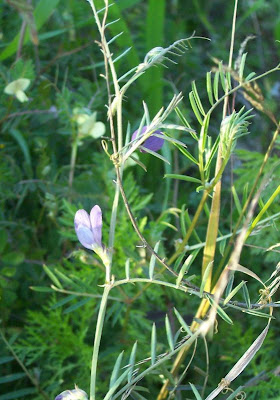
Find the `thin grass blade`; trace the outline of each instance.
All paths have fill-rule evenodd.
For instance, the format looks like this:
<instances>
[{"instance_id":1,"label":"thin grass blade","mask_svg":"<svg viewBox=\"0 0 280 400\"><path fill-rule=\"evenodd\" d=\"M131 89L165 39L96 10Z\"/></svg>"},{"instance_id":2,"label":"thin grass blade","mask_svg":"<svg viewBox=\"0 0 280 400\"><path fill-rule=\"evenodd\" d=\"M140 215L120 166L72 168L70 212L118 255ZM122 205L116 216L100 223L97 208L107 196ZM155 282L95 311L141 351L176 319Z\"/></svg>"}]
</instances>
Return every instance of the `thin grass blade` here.
<instances>
[{"instance_id":1,"label":"thin grass blade","mask_svg":"<svg viewBox=\"0 0 280 400\"><path fill-rule=\"evenodd\" d=\"M151 365L154 365L156 361L156 347L157 343L156 326L154 322L153 324L151 338Z\"/></svg>"},{"instance_id":2,"label":"thin grass blade","mask_svg":"<svg viewBox=\"0 0 280 400\"><path fill-rule=\"evenodd\" d=\"M156 261L156 257L153 253L150 260L149 269L149 278L152 280L153 279L155 263ZM155 253L159 252L158 251L159 246L160 242L161 241L158 241L155 246L154 249Z\"/></svg>"},{"instance_id":3,"label":"thin grass blade","mask_svg":"<svg viewBox=\"0 0 280 400\"><path fill-rule=\"evenodd\" d=\"M185 330L191 337L193 333L191 331L189 327L183 318L177 310L178 309L174 308L174 312L179 322L184 330Z\"/></svg>"}]
</instances>

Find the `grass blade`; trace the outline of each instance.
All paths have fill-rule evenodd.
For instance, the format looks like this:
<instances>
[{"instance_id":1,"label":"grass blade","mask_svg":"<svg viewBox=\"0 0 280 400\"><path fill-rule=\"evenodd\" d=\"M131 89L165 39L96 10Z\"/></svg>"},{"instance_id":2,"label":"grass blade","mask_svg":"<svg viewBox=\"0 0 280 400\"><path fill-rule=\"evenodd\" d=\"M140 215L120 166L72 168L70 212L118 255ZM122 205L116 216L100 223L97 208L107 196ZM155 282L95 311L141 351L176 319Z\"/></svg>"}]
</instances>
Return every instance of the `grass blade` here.
<instances>
[{"instance_id":1,"label":"grass blade","mask_svg":"<svg viewBox=\"0 0 280 400\"><path fill-rule=\"evenodd\" d=\"M129 383L132 379L134 366L135 366L135 362L137 347L137 341L136 341L133 346L130 357L129 361L128 376L128 381Z\"/></svg>"},{"instance_id":2,"label":"grass blade","mask_svg":"<svg viewBox=\"0 0 280 400\"><path fill-rule=\"evenodd\" d=\"M213 94L212 85L212 81L211 72L207 72L206 77L207 92L208 96L209 102L211 105L212 107L214 103Z\"/></svg>"},{"instance_id":3,"label":"grass blade","mask_svg":"<svg viewBox=\"0 0 280 400\"><path fill-rule=\"evenodd\" d=\"M183 318L177 310L178 309L174 308L174 312L179 322L185 331L191 336L192 336L192 333L189 327Z\"/></svg>"},{"instance_id":4,"label":"grass blade","mask_svg":"<svg viewBox=\"0 0 280 400\"><path fill-rule=\"evenodd\" d=\"M201 114L204 116L206 115L200 99L197 89L195 81L193 81L192 84L192 90L194 97L195 100L198 108Z\"/></svg>"},{"instance_id":5,"label":"grass blade","mask_svg":"<svg viewBox=\"0 0 280 400\"><path fill-rule=\"evenodd\" d=\"M189 98L192 109L197 119L201 126L202 124L203 126L203 122L201 116L201 115L197 106L195 99L194 93L192 92L189 93Z\"/></svg>"},{"instance_id":6,"label":"grass blade","mask_svg":"<svg viewBox=\"0 0 280 400\"><path fill-rule=\"evenodd\" d=\"M224 301L223 305L226 305L235 295L246 283L246 281L243 281L237 285L227 296Z\"/></svg>"},{"instance_id":7,"label":"grass blade","mask_svg":"<svg viewBox=\"0 0 280 400\"><path fill-rule=\"evenodd\" d=\"M122 351L117 358L111 375L109 387L111 389L116 382L117 381L120 368L123 357L124 351Z\"/></svg>"},{"instance_id":8,"label":"grass blade","mask_svg":"<svg viewBox=\"0 0 280 400\"><path fill-rule=\"evenodd\" d=\"M195 395L196 399L197 400L202 400L202 398L199 393L195 386L193 384L189 383L192 390Z\"/></svg>"},{"instance_id":9,"label":"grass blade","mask_svg":"<svg viewBox=\"0 0 280 400\"><path fill-rule=\"evenodd\" d=\"M251 308L251 304L249 292L246 284L242 287L243 295L244 299L245 299L246 304L249 310Z\"/></svg>"},{"instance_id":10,"label":"grass blade","mask_svg":"<svg viewBox=\"0 0 280 400\"><path fill-rule=\"evenodd\" d=\"M223 63L221 60L219 63L219 71L221 84L224 91L225 93L226 91L226 84L224 72L223 67Z\"/></svg>"},{"instance_id":11,"label":"grass blade","mask_svg":"<svg viewBox=\"0 0 280 400\"><path fill-rule=\"evenodd\" d=\"M239 78L241 82L243 79L244 70L247 54L248 53L244 53L242 56L239 69Z\"/></svg>"},{"instance_id":12,"label":"grass blade","mask_svg":"<svg viewBox=\"0 0 280 400\"><path fill-rule=\"evenodd\" d=\"M206 283L207 283L210 272L212 271L213 261L211 261L207 266L204 272L200 288L200 297L202 297Z\"/></svg>"},{"instance_id":13,"label":"grass blade","mask_svg":"<svg viewBox=\"0 0 280 400\"><path fill-rule=\"evenodd\" d=\"M218 70L215 74L214 79L214 97L217 102L219 98L218 88L219 86L219 72Z\"/></svg>"},{"instance_id":14,"label":"grass blade","mask_svg":"<svg viewBox=\"0 0 280 400\"><path fill-rule=\"evenodd\" d=\"M196 257L199 252L200 249L198 249L188 256L183 265L179 273L175 284L179 286L182 280L187 273L188 273L189 269Z\"/></svg>"},{"instance_id":15,"label":"grass blade","mask_svg":"<svg viewBox=\"0 0 280 400\"><path fill-rule=\"evenodd\" d=\"M155 255L153 253L150 260L149 269L149 277L152 281L153 278L154 270L156 259ZM155 253L159 252L158 251L159 246L160 242L161 241L158 241L155 246L154 249Z\"/></svg>"},{"instance_id":16,"label":"grass blade","mask_svg":"<svg viewBox=\"0 0 280 400\"><path fill-rule=\"evenodd\" d=\"M43 267L44 270L49 277L55 285L56 286L61 289L62 289L62 286L58 279L52 271L44 264Z\"/></svg>"},{"instance_id":17,"label":"grass blade","mask_svg":"<svg viewBox=\"0 0 280 400\"><path fill-rule=\"evenodd\" d=\"M233 321L231 319L223 309L215 302L213 298L207 295L206 296L212 306L216 308L217 312L223 320L230 324L233 324Z\"/></svg>"},{"instance_id":18,"label":"grass blade","mask_svg":"<svg viewBox=\"0 0 280 400\"><path fill-rule=\"evenodd\" d=\"M167 337L168 343L171 351L174 351L174 340L170 323L168 315L166 313L165 321L165 325Z\"/></svg>"},{"instance_id":19,"label":"grass blade","mask_svg":"<svg viewBox=\"0 0 280 400\"><path fill-rule=\"evenodd\" d=\"M166 174L165 173L164 178L168 178L182 180L197 183L201 184L201 180L189 176L177 174Z\"/></svg>"},{"instance_id":20,"label":"grass blade","mask_svg":"<svg viewBox=\"0 0 280 400\"><path fill-rule=\"evenodd\" d=\"M156 349L157 341L156 330L156 326L154 322L153 324L151 338L151 365L154 365L156 361Z\"/></svg>"},{"instance_id":21,"label":"grass blade","mask_svg":"<svg viewBox=\"0 0 280 400\"><path fill-rule=\"evenodd\" d=\"M242 211L242 207L235 188L236 187L232 186L232 192L235 205L239 215L241 215Z\"/></svg>"},{"instance_id":22,"label":"grass blade","mask_svg":"<svg viewBox=\"0 0 280 400\"><path fill-rule=\"evenodd\" d=\"M127 259L125 265L125 271L126 279L129 280L130 278L130 259Z\"/></svg>"}]
</instances>

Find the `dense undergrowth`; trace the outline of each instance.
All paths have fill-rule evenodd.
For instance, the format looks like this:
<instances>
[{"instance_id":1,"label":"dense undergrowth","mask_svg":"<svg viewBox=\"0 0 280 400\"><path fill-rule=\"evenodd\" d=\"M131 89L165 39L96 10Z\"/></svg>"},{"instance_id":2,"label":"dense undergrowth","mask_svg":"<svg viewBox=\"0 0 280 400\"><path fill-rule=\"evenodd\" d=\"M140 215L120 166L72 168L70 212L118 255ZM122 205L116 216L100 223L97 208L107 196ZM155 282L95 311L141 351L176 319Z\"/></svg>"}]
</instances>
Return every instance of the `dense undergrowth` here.
<instances>
[{"instance_id":1,"label":"dense undergrowth","mask_svg":"<svg viewBox=\"0 0 280 400\"><path fill-rule=\"evenodd\" d=\"M36 1L6 0L0 6L1 31L0 54L0 293L1 332L0 351L0 399L52 399L60 392L77 384L86 391L89 386L93 340L104 280L103 264L95 254L82 248L76 237L73 225L75 212L82 208L88 211L98 203L103 210L103 242L108 244L111 213L115 187L114 165L104 151L101 139L111 137L106 105L108 101L106 82L100 75L104 73L104 59L96 42L100 37L87 1L61 0ZM131 133L138 129L143 113L142 100L146 102L151 118L180 91L184 97L177 110L168 117L168 124L179 125L185 117L197 133L201 127L190 104L189 93L195 80L202 103L208 102L205 78L207 71L218 72L221 59L227 66L234 2L191 0L156 1L120 0L109 9L109 21L122 18L108 27L110 37L124 31L112 44L114 58L131 46L131 50L114 64L119 77L140 63L151 48L168 46L177 40L195 34L212 40L191 39L186 53L176 60L179 65L157 66L150 69L132 85L123 103L124 131L129 122ZM190 225L202 195L196 182L163 178L165 174L180 174L200 180L200 173L189 157L184 157L177 147L166 141L160 153L170 164L150 154L137 152L138 159L147 167L146 172L134 161L124 167L123 186L140 231L153 247L160 241L159 256L168 259L179 246ZM165 315L168 315L173 335L181 328L172 309L176 307L189 325L200 302L200 298L161 286L144 287L137 283L114 288L109 299L99 358L97 390L103 398L107 392L111 372L118 354L124 349L124 366L130 363L129 355L134 342L138 340L137 361L150 357L152 322L157 326L157 354L166 353ZM230 97L228 110L253 109L249 135L239 138L223 175L219 237L226 236L216 244L215 268L221 261L231 233L252 188L279 119L280 87L278 70L252 85L253 94L239 91ZM176 399L195 398L188 382L193 383L200 392L206 384L205 398L259 335L268 320L230 309L233 326L219 317L212 336L198 340L194 361L176 393ZM252 71L259 75L279 65L280 39L280 6L278 1L244 1L239 3L233 61L241 60L237 52L247 53L244 77ZM276 139L271 155L264 169L265 182L256 207L255 216L264 211L242 250L240 263L266 281L279 263L279 195L265 208L279 186L280 166L279 162L280 140ZM279 313L276 307L267 338L256 356L233 386L235 391L241 384L249 399L278 399L280 386L279 369ZM120 199L117 219L113 257L113 274L116 280L125 278L125 265L130 259L130 276L149 277L150 255L131 225L124 204ZM188 243L190 250L200 249L191 270L193 284L199 287L202 280L201 266L212 197L208 197L194 232ZM145 378L145 390L128 393L130 399L156 399L165 378L174 386L174 379L170 373L173 359ZM248 285L234 299L240 302L248 301L248 289L254 304L258 301L260 283L251 277L237 273L234 286L246 279ZM187 145L188 152L198 157L196 141L188 132L171 130L169 135ZM222 104L213 113L209 131L214 141L220 131ZM21 80L12 93L7 93L8 83ZM63 281L63 288L58 281L55 290L49 288L56 278ZM95 0L96 9L103 8L103 0ZM170 277L166 271L158 275L169 281ZM70 292L90 293L91 297L76 295ZM179 273L181 260L172 266ZM214 166L208 172L214 176ZM220 86L217 95L223 96ZM244 41L251 34L245 48ZM162 268L156 264L157 274ZM272 300L278 301L277 292Z\"/></svg>"}]
</instances>

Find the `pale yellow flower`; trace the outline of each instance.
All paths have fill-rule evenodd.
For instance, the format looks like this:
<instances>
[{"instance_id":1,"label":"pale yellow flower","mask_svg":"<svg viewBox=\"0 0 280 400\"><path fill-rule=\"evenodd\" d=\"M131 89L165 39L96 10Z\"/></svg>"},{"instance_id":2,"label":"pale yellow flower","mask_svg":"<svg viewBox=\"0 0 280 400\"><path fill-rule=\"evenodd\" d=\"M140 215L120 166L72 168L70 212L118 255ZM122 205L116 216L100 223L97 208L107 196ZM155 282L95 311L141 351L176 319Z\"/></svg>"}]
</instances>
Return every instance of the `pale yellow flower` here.
<instances>
[{"instance_id":1,"label":"pale yellow flower","mask_svg":"<svg viewBox=\"0 0 280 400\"><path fill-rule=\"evenodd\" d=\"M106 130L104 123L100 121L96 121L96 112L95 112L90 115L83 112L82 113L82 109L76 108L73 110L73 114L74 114L73 118L76 122L78 126L79 137L82 138L89 136L93 137L95 139L99 138L105 134L105 128Z\"/></svg>"},{"instance_id":2,"label":"pale yellow flower","mask_svg":"<svg viewBox=\"0 0 280 400\"><path fill-rule=\"evenodd\" d=\"M30 84L30 80L25 78L20 78L10 83L5 87L4 92L5 93L9 95L14 95L20 102L24 102L28 101L28 97L26 95L24 91L27 89Z\"/></svg>"}]
</instances>

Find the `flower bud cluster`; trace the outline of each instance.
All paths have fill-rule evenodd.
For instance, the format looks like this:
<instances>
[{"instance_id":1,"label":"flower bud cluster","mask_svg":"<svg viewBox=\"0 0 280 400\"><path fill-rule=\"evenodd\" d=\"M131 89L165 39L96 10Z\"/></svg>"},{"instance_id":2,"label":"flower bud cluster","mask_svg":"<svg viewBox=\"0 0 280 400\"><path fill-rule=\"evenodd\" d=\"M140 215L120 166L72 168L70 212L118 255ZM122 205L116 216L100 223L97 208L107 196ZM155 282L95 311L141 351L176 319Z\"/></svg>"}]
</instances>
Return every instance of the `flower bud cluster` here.
<instances>
[{"instance_id":1,"label":"flower bud cluster","mask_svg":"<svg viewBox=\"0 0 280 400\"><path fill-rule=\"evenodd\" d=\"M237 138L238 138L249 133L248 130L248 126L249 124L248 119L252 117L248 115L251 110L250 110L243 114L244 106L237 114L234 110L231 115L225 117L221 123L220 134L220 138L222 145L222 158L228 158L234 149L235 147Z\"/></svg>"}]
</instances>

